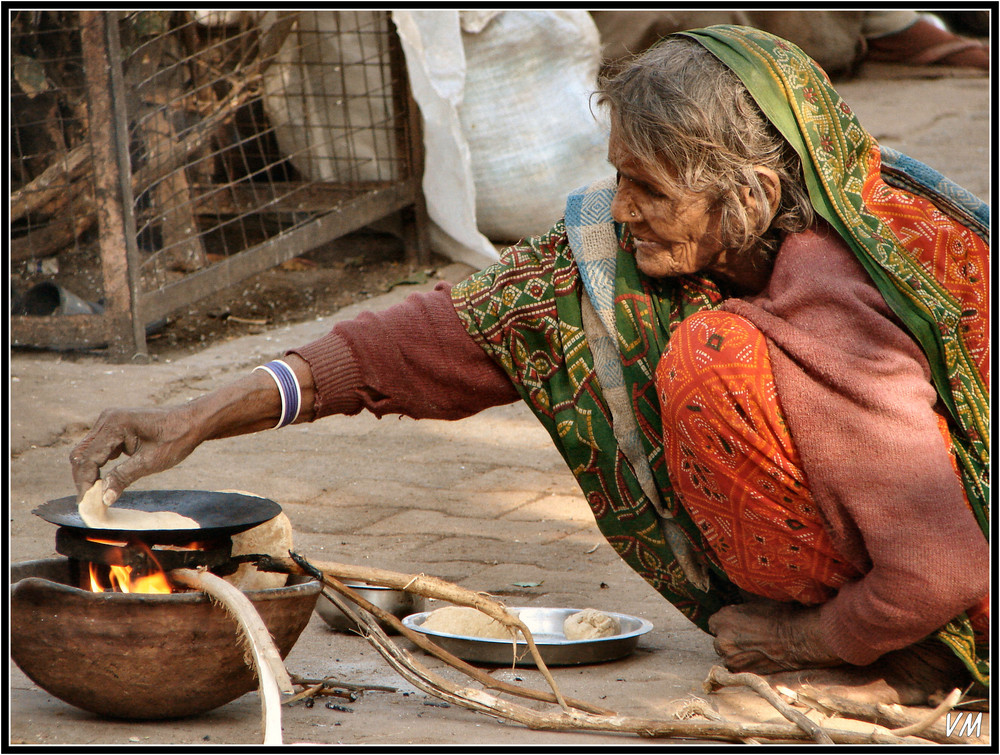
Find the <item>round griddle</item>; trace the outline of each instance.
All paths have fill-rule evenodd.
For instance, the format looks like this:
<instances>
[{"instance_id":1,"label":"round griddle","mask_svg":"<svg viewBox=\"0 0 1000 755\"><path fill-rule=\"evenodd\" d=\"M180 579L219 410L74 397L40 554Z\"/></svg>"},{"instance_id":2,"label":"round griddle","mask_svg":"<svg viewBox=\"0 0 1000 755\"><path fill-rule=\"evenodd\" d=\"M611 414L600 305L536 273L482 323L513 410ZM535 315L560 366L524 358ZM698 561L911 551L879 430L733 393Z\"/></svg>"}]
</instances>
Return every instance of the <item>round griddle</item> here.
<instances>
[{"instance_id":1,"label":"round griddle","mask_svg":"<svg viewBox=\"0 0 1000 755\"><path fill-rule=\"evenodd\" d=\"M88 537L120 539L127 533L136 535L147 543L176 544L226 537L249 529L270 520L281 513L281 507L275 501L245 494L194 490L172 490L138 491L126 490L111 508L145 511L172 511L195 520L200 526L195 529L146 530L139 531L89 528L79 515L77 497L70 496L49 501L34 509L33 513L50 523L76 530Z\"/></svg>"}]
</instances>

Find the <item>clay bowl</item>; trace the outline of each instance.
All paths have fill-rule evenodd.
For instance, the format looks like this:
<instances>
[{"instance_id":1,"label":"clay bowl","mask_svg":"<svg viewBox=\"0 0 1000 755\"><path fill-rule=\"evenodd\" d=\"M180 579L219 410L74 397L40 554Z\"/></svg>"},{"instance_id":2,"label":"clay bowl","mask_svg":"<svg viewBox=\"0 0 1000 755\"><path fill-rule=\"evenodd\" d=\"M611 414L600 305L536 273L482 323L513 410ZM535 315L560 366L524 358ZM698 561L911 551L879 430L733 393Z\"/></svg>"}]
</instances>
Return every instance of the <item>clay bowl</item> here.
<instances>
[{"instance_id":1,"label":"clay bowl","mask_svg":"<svg viewBox=\"0 0 1000 755\"><path fill-rule=\"evenodd\" d=\"M136 720L178 718L213 710L258 687L255 675L245 661L241 636L234 620L201 592L164 595L108 593L92 593L71 586L69 559L58 558L14 564L11 568L11 656L28 677L46 691L71 705L107 717ZM270 632L282 657L286 656L308 622L322 587L318 581L291 576L285 587L246 592Z\"/></svg>"}]
</instances>

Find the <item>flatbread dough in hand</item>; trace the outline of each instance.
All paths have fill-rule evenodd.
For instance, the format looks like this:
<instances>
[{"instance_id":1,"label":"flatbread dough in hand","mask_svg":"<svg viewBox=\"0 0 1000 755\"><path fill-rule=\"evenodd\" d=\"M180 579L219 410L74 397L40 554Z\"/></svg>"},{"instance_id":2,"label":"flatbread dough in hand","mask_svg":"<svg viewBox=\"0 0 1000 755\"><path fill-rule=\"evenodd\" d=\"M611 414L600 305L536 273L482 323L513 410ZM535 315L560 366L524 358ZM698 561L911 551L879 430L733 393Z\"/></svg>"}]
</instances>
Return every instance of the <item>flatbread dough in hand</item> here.
<instances>
[{"instance_id":1,"label":"flatbread dough in hand","mask_svg":"<svg viewBox=\"0 0 1000 755\"><path fill-rule=\"evenodd\" d=\"M588 608L567 617L564 622L564 633L567 639L572 641L579 640L597 639L617 635L621 630L620 621L615 617L592 608Z\"/></svg>"},{"instance_id":2,"label":"flatbread dough in hand","mask_svg":"<svg viewBox=\"0 0 1000 755\"><path fill-rule=\"evenodd\" d=\"M195 520L175 512L165 511L142 511L131 509L113 508L105 505L103 501L104 486L100 478L84 495L78 504L78 511L82 519L87 526L94 529L123 530L137 531L154 530L198 529L200 525Z\"/></svg>"},{"instance_id":3,"label":"flatbread dough in hand","mask_svg":"<svg viewBox=\"0 0 1000 755\"><path fill-rule=\"evenodd\" d=\"M505 625L474 608L461 606L448 606L432 611L420 626L424 629L449 634L487 639L513 640L514 635L520 636L520 631L508 629Z\"/></svg>"}]
</instances>

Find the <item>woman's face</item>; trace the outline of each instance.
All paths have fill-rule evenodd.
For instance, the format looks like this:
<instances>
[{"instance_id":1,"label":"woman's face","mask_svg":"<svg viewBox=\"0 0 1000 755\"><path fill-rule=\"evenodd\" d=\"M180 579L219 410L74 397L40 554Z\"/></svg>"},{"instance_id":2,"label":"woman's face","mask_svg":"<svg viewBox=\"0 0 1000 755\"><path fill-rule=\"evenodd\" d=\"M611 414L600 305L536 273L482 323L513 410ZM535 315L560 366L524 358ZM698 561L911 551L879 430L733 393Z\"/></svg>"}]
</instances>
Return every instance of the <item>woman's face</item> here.
<instances>
[{"instance_id":1,"label":"woman's face","mask_svg":"<svg viewBox=\"0 0 1000 755\"><path fill-rule=\"evenodd\" d=\"M611 207L615 221L626 224L635 240L635 257L639 270L652 277L669 277L714 270L722 271L726 266L726 256L719 237L719 214L704 195L667 186L624 148L612 126L607 159L618 172L617 192Z\"/></svg>"}]
</instances>

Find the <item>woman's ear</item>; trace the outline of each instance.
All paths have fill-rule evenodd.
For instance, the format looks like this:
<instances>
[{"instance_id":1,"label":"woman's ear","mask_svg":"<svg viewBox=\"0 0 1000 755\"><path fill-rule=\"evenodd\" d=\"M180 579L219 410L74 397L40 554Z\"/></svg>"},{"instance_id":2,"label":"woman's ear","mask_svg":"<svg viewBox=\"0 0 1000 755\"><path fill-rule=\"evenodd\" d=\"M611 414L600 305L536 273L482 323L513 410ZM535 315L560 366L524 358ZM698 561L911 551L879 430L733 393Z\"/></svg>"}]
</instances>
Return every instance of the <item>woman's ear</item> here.
<instances>
[{"instance_id":1,"label":"woman's ear","mask_svg":"<svg viewBox=\"0 0 1000 755\"><path fill-rule=\"evenodd\" d=\"M762 166L754 166L753 170L757 175L768 201L770 211L768 221L777 212L781 198L781 187L779 175L772 169ZM742 199L748 214L756 214L758 210L756 197L749 187L743 187L742 192Z\"/></svg>"},{"instance_id":2,"label":"woman's ear","mask_svg":"<svg viewBox=\"0 0 1000 755\"><path fill-rule=\"evenodd\" d=\"M758 175L768 199L772 214L776 213L779 207L781 198L781 185L779 176L774 170L761 166L755 166L754 170Z\"/></svg>"}]
</instances>

